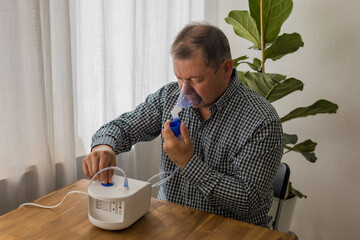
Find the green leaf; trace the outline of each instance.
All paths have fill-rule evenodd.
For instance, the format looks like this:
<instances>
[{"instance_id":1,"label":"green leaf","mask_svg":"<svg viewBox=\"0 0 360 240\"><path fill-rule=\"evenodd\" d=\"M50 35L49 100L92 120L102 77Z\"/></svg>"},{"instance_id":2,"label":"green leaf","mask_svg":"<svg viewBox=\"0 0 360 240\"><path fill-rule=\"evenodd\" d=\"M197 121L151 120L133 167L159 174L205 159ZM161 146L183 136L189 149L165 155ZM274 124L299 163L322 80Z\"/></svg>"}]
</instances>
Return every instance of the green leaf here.
<instances>
[{"instance_id":1,"label":"green leaf","mask_svg":"<svg viewBox=\"0 0 360 240\"><path fill-rule=\"evenodd\" d=\"M289 192L300 198L305 198L306 200L307 196L308 195L305 195L298 190L296 189L292 186L292 182L289 182Z\"/></svg>"},{"instance_id":2,"label":"green leaf","mask_svg":"<svg viewBox=\"0 0 360 240\"><path fill-rule=\"evenodd\" d=\"M271 59L275 61L279 59L285 55L292 53L298 50L299 48L304 46L304 44L302 40L300 35L298 33L286 34L286 33L276 38L269 48L266 49L264 53L265 57L265 59Z\"/></svg>"},{"instance_id":3,"label":"green leaf","mask_svg":"<svg viewBox=\"0 0 360 240\"><path fill-rule=\"evenodd\" d=\"M254 58L253 61L253 63L247 62L242 62L248 64L248 66L252 69L257 72L261 72L261 60L257 59L259 58Z\"/></svg>"},{"instance_id":4,"label":"green leaf","mask_svg":"<svg viewBox=\"0 0 360 240\"><path fill-rule=\"evenodd\" d=\"M316 148L317 143L314 142L309 139L301 143L297 144L293 147L294 150L298 152L311 152L315 151L315 146Z\"/></svg>"},{"instance_id":5,"label":"green leaf","mask_svg":"<svg viewBox=\"0 0 360 240\"><path fill-rule=\"evenodd\" d=\"M266 74L271 77L271 79L279 83L287 78L285 77L287 76L275 73L269 73L271 74Z\"/></svg>"},{"instance_id":6,"label":"green leaf","mask_svg":"<svg viewBox=\"0 0 360 240\"><path fill-rule=\"evenodd\" d=\"M293 8L293 4L292 0L263 0L263 21L264 39L265 43L273 42L280 32L282 24L284 23L289 16ZM255 19L258 32L261 32L260 26L260 0L249 0L249 5L251 17Z\"/></svg>"},{"instance_id":7,"label":"green leaf","mask_svg":"<svg viewBox=\"0 0 360 240\"><path fill-rule=\"evenodd\" d=\"M307 107L303 107L295 109L285 116L281 118L282 123L291 119L309 116L309 115L313 115L325 113L336 113L337 109L338 109L338 105L323 99L322 99L320 100L319 100L313 104Z\"/></svg>"},{"instance_id":8,"label":"green leaf","mask_svg":"<svg viewBox=\"0 0 360 240\"><path fill-rule=\"evenodd\" d=\"M254 58L253 61L253 65L255 65L259 70L261 68L261 64L262 64L261 60L257 58Z\"/></svg>"},{"instance_id":9,"label":"green leaf","mask_svg":"<svg viewBox=\"0 0 360 240\"><path fill-rule=\"evenodd\" d=\"M275 85L271 90L266 97L266 98L269 102L273 102L293 92L298 90L302 91L303 89L303 85L304 85L301 81L294 78L289 78L279 84Z\"/></svg>"},{"instance_id":10,"label":"green leaf","mask_svg":"<svg viewBox=\"0 0 360 240\"><path fill-rule=\"evenodd\" d=\"M225 18L225 21L229 24L233 25L234 32L239 36L246 39L250 41L258 48L260 48L261 44L260 43L260 35L258 30L256 26L255 20L251 17L248 11L244 11L234 10L229 13L229 14L227 18Z\"/></svg>"},{"instance_id":11,"label":"green leaf","mask_svg":"<svg viewBox=\"0 0 360 240\"><path fill-rule=\"evenodd\" d=\"M284 145L287 144L296 144L296 143L298 140L298 136L295 134L289 134L283 133L284 141Z\"/></svg>"},{"instance_id":12,"label":"green leaf","mask_svg":"<svg viewBox=\"0 0 360 240\"><path fill-rule=\"evenodd\" d=\"M238 78L247 86L253 90L259 93L270 102L277 100L293 92L298 90L302 90L303 86L302 82L296 79L292 78L284 80L285 76L278 74L265 74L257 72L249 72L249 71L241 75L243 76ZM250 63L246 62L248 65L256 70L256 66Z\"/></svg>"},{"instance_id":13,"label":"green leaf","mask_svg":"<svg viewBox=\"0 0 360 240\"><path fill-rule=\"evenodd\" d=\"M283 154L292 151L299 153L305 157L307 161L312 162L312 163L316 162L317 158L314 152L302 152L295 149L287 145L284 145L284 149L289 150Z\"/></svg>"},{"instance_id":14,"label":"green leaf","mask_svg":"<svg viewBox=\"0 0 360 240\"><path fill-rule=\"evenodd\" d=\"M278 84L278 83L271 79L268 75L260 73L255 72L251 72L247 71L249 72L244 73L241 79L239 75L240 80L247 86L260 94L264 97L266 97L271 89L276 85Z\"/></svg>"},{"instance_id":15,"label":"green leaf","mask_svg":"<svg viewBox=\"0 0 360 240\"><path fill-rule=\"evenodd\" d=\"M307 160L312 163L315 163L317 159L317 158L314 152L300 152L306 159Z\"/></svg>"},{"instance_id":16,"label":"green leaf","mask_svg":"<svg viewBox=\"0 0 360 240\"><path fill-rule=\"evenodd\" d=\"M247 63L250 68L257 72L260 72L260 70L257 66L252 63L248 62L244 62Z\"/></svg>"},{"instance_id":17,"label":"green leaf","mask_svg":"<svg viewBox=\"0 0 360 240\"><path fill-rule=\"evenodd\" d=\"M239 57L235 59L233 59L233 63L235 68L237 68L241 62L239 62L247 59L249 58L245 55L240 57Z\"/></svg>"}]
</instances>

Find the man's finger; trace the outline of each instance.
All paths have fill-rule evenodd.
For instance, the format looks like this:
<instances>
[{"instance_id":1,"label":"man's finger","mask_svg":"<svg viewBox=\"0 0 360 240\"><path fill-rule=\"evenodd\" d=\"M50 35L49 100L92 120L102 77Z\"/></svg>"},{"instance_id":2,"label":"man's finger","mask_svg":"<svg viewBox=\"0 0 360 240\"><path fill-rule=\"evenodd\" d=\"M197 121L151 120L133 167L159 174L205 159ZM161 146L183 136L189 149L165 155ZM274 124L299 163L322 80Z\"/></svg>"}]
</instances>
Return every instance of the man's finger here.
<instances>
[{"instance_id":1,"label":"man's finger","mask_svg":"<svg viewBox=\"0 0 360 240\"><path fill-rule=\"evenodd\" d=\"M86 177L90 179L91 177L91 175L88 168L88 164L87 160L89 157L90 156L86 156L83 160L83 165L82 163L83 171Z\"/></svg>"},{"instance_id":2,"label":"man's finger","mask_svg":"<svg viewBox=\"0 0 360 240\"><path fill-rule=\"evenodd\" d=\"M98 162L97 162L95 157L93 156L91 160L92 160L91 163L92 161L91 172L92 176L94 176L99 170L99 166ZM99 179L99 176L97 176L96 179Z\"/></svg>"},{"instance_id":3,"label":"man's finger","mask_svg":"<svg viewBox=\"0 0 360 240\"><path fill-rule=\"evenodd\" d=\"M170 139L174 137L175 137L175 136L170 127L170 123L171 121L169 120L164 123L164 127L162 131L163 138L166 139Z\"/></svg>"},{"instance_id":4,"label":"man's finger","mask_svg":"<svg viewBox=\"0 0 360 240\"><path fill-rule=\"evenodd\" d=\"M112 178L113 176L114 170L108 170L107 173L108 171L107 178L107 182L111 183L112 182Z\"/></svg>"},{"instance_id":5,"label":"man's finger","mask_svg":"<svg viewBox=\"0 0 360 240\"><path fill-rule=\"evenodd\" d=\"M107 154L103 154L100 159L99 168L99 170L101 170L109 166L110 164L110 159L108 155ZM104 184L108 183L108 171L104 171L100 173L100 182L101 180Z\"/></svg>"},{"instance_id":6,"label":"man's finger","mask_svg":"<svg viewBox=\"0 0 360 240\"><path fill-rule=\"evenodd\" d=\"M182 139L183 139L185 143L188 143L190 140L191 142L191 140L190 136L189 131L184 122L182 122L180 127Z\"/></svg>"}]
</instances>

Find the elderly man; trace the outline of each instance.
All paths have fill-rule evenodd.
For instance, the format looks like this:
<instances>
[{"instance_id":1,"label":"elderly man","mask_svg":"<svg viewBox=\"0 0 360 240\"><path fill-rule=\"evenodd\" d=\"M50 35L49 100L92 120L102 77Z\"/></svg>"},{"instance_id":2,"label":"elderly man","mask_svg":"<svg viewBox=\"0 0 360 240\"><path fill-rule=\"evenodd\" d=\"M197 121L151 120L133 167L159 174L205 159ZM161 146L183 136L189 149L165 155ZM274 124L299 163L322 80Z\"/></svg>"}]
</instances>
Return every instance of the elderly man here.
<instances>
[{"instance_id":1,"label":"elderly man","mask_svg":"<svg viewBox=\"0 0 360 240\"><path fill-rule=\"evenodd\" d=\"M231 218L266 227L268 222L267 214L273 200L272 181L283 152L282 128L278 115L270 103L264 98L241 83L233 66L228 40L221 30L214 26L201 23L193 23L185 27L178 35L171 48L174 71L178 81L167 84L151 95L132 112L125 113L100 128L93 136L92 151L83 161L83 169L86 176L90 178L98 171L106 167L116 165L115 154L131 150L132 145L141 141L150 141L162 133L161 171L173 171L180 168L170 180L161 186L158 197L164 200ZM177 138L170 129L171 112L176 104L184 83L190 86L201 99L197 104L182 110L179 114L181 122L181 139ZM103 172L99 179L104 182L111 182L112 172Z\"/></svg>"}]
</instances>

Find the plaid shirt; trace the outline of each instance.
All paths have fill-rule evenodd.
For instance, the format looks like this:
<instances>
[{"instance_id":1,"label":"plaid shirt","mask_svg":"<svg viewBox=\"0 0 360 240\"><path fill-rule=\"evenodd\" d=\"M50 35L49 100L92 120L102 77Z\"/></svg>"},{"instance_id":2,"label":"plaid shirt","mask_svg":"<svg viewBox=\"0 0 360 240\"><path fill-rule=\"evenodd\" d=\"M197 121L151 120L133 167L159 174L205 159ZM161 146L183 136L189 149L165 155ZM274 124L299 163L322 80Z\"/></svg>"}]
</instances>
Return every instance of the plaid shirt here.
<instances>
[{"instance_id":1,"label":"plaid shirt","mask_svg":"<svg viewBox=\"0 0 360 240\"><path fill-rule=\"evenodd\" d=\"M188 127L194 148L194 154L183 170L179 170L172 179L160 187L158 198L193 208L262 226L267 226L268 222L267 214L273 200L272 181L283 153L283 142L281 122L275 110L269 102L257 93L251 90L240 82L234 69L231 84L222 96L210 108L210 117L202 122L196 109L191 107L183 109L178 116ZM176 103L180 92L177 82L171 82L147 97L144 103L140 104L134 111L122 114L116 119L102 126L93 136L92 147L101 144L106 144L112 146L116 154L130 150L132 145L141 141L149 141L154 139L160 134L164 123L171 118L171 111ZM168 157L162 149L160 171L174 171L177 167Z\"/></svg>"}]
</instances>

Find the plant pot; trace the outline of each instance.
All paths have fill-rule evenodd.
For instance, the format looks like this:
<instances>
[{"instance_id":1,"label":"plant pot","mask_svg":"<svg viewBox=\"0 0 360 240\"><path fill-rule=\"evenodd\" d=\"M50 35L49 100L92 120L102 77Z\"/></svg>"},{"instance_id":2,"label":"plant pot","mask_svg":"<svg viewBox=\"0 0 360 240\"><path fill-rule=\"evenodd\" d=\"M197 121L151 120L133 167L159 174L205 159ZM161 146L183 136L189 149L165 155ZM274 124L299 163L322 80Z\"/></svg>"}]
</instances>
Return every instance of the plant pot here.
<instances>
[{"instance_id":1,"label":"plant pot","mask_svg":"<svg viewBox=\"0 0 360 240\"><path fill-rule=\"evenodd\" d=\"M290 232L290 228L293 215L297 198L296 196L289 198L284 201L283 202L281 210L280 217L278 225L278 231L284 232L286 233ZM270 226L272 226L272 223L275 217L276 212L279 200L280 199L274 198L274 200L270 209L269 214L271 217L272 215L272 221L270 222Z\"/></svg>"}]
</instances>

